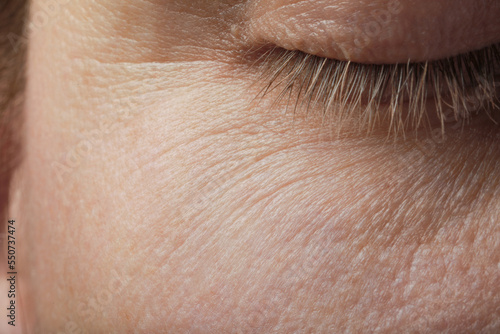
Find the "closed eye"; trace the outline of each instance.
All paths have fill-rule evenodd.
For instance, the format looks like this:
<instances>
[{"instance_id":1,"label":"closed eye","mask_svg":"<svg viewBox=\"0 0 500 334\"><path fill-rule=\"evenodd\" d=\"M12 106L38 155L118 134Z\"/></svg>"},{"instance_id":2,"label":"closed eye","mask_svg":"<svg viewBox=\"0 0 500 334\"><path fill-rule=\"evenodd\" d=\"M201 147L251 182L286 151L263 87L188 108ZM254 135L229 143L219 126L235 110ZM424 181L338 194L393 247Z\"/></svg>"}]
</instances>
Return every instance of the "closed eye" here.
<instances>
[{"instance_id":1,"label":"closed eye","mask_svg":"<svg viewBox=\"0 0 500 334\"><path fill-rule=\"evenodd\" d=\"M372 131L379 123L388 122L390 133L398 134L410 129L417 129L435 119L444 127L444 118L449 117L450 109L455 119L467 119L478 113L486 113L490 116L499 111L500 106L498 77L500 73L500 43L479 50L440 60L413 63L381 65L357 63L326 58L305 53L301 51L272 47L263 53L258 63L263 67L261 79L264 87L260 93L261 98L272 93L277 104L285 100L287 106L292 105L293 110L318 111L321 115L335 120L338 125L354 117L362 130Z\"/></svg>"}]
</instances>

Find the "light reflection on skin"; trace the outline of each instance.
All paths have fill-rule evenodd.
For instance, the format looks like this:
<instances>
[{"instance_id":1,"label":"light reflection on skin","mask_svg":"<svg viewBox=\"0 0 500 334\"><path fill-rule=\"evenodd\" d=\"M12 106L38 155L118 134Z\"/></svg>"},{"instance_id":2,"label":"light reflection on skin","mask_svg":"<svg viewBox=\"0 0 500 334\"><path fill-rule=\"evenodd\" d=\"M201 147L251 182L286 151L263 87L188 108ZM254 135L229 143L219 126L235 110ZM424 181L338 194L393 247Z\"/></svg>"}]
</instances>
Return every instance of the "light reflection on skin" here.
<instances>
[{"instance_id":1,"label":"light reflection on skin","mask_svg":"<svg viewBox=\"0 0 500 334\"><path fill-rule=\"evenodd\" d=\"M500 328L500 255L498 129L481 124L450 133L448 141L428 145L425 139L388 142L379 137L364 137L352 131L338 139L332 138L331 130L314 117L284 115L279 107L271 110L271 100L252 106L252 86L259 73L235 60L242 42L229 32L241 14L234 1L103 1L78 0L59 6L64 15L54 15L31 35L25 125L24 160L15 179L11 215L28 226L20 232L26 246L20 253L23 272L28 272L25 297L35 328L42 332L84 332L197 333L308 332L409 331L494 332ZM97 130L93 146L78 146ZM47 0L33 0L32 14L37 12ZM69 166L66 158L73 150L78 162ZM54 162L69 167L62 177ZM112 131L103 131L101 122L115 125Z\"/></svg>"}]
</instances>

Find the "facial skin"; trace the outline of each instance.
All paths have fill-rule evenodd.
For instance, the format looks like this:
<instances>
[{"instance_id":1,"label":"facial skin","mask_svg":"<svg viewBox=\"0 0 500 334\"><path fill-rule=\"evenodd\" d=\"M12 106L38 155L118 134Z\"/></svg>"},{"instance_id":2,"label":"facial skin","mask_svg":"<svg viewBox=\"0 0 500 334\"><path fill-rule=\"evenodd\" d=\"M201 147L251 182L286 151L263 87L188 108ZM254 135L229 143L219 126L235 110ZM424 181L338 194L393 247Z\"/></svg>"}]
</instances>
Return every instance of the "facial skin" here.
<instances>
[{"instance_id":1,"label":"facial skin","mask_svg":"<svg viewBox=\"0 0 500 334\"><path fill-rule=\"evenodd\" d=\"M286 49L299 49L316 55L365 63L391 64L397 62L405 63L410 59L415 62L440 59L475 50L497 42L500 35L500 3L495 0L478 1L470 0L421 0L416 3L406 0L351 1L329 0L300 1L294 0L256 0L251 4L249 25L252 37L258 40L270 41Z\"/></svg>"},{"instance_id":2,"label":"facial skin","mask_svg":"<svg viewBox=\"0 0 500 334\"><path fill-rule=\"evenodd\" d=\"M417 139L386 140L383 129L367 137L350 124L336 137L337 125L303 113L286 113L282 105L272 105L272 94L258 103L251 102L265 84L257 81L261 72L240 56L252 42L238 24L248 18L244 1L89 0L55 2L48 19L31 31L23 137L24 158L13 180L10 216L19 221L20 262L30 333L224 333L441 332L497 332L500 328L500 145L498 128L480 116L463 130L449 123L444 141L423 132ZM40 11L53 1L33 0L31 7L32 21ZM412 1L402 1L404 6L416 6Z\"/></svg>"}]
</instances>

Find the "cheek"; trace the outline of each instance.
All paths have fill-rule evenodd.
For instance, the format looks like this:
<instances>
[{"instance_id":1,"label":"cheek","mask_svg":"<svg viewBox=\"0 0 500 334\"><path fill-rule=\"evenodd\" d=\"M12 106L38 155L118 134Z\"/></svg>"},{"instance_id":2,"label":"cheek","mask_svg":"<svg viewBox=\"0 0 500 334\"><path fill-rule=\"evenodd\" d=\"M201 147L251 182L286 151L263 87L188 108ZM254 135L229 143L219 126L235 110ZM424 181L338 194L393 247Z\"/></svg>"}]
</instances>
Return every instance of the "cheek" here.
<instances>
[{"instance_id":1,"label":"cheek","mask_svg":"<svg viewBox=\"0 0 500 334\"><path fill-rule=\"evenodd\" d=\"M469 219L471 207L461 213L441 199L455 200L464 205L465 198L451 196L447 184L459 174L442 173L437 159L424 158L421 150L374 146L373 140L324 140L326 136L291 122L285 116L281 122L268 113L247 114L245 104L220 103L217 108L207 100L206 88L191 90L189 96L171 91L172 100L135 98L133 110L149 110L149 114L120 122L89 138L81 137L99 123L86 121L85 104L74 123L54 127L50 111L61 107L45 104L46 115L31 113L27 121L29 150L20 177L26 183L19 208L29 229L22 232L30 247L21 261L33 274L28 283L41 328L61 330L68 327L96 331L158 331L164 328L180 331L192 330L229 331L238 328L294 331L305 326L316 329L335 327L363 330L385 321L388 327L411 326L419 330L484 326L492 321L491 311L499 306L498 297L500 231L493 218L496 213L479 206ZM219 96L233 96L225 86L209 86ZM49 131L53 136L34 140ZM366 320L351 323L350 318ZM62 130L72 126L73 132ZM104 113L110 110L97 106Z\"/></svg>"},{"instance_id":2,"label":"cheek","mask_svg":"<svg viewBox=\"0 0 500 334\"><path fill-rule=\"evenodd\" d=\"M385 322L387 330L405 325L420 330L485 326L494 319L491 311L499 307L499 229L494 218L498 216L498 168L494 159L483 159L483 164L475 164L485 152L472 147L462 156L431 141L418 145L382 145L378 139L345 138L334 140L328 131L318 130L316 120L277 116L263 105L250 110L245 95L246 81L235 77L229 86L215 74L214 65L192 65L123 67L90 63L73 72L56 72L57 80L44 84L50 73L32 73L26 123L26 158L18 177L21 194L12 212L30 228L20 232L27 245L22 252L21 262L29 276L27 299L33 307L40 328L46 331L68 331L68 326L92 332L126 332L133 328L139 332L203 330L217 332L280 328L287 332L304 328L346 328L357 332ZM156 71L166 74L162 78L129 80ZM488 175L488 182L470 182L470 175ZM62 78L70 78L74 84L69 85Z\"/></svg>"}]
</instances>

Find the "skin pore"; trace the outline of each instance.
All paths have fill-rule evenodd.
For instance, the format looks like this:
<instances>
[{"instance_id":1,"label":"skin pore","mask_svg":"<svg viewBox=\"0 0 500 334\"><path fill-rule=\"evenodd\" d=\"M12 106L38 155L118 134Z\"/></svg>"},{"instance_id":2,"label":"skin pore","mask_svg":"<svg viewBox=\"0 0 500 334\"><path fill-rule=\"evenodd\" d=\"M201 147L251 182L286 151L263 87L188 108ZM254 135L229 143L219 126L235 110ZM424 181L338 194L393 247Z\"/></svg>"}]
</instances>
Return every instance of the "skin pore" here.
<instances>
[{"instance_id":1,"label":"skin pore","mask_svg":"<svg viewBox=\"0 0 500 334\"><path fill-rule=\"evenodd\" d=\"M456 127L456 120L447 121L444 138L439 127L419 134L388 141L383 128L369 136L358 131L355 122L347 122L338 136L336 124L275 102L277 92L272 92L256 103L254 99L267 83L260 81L261 71L251 54L254 41L241 24L248 19L247 1L213 0L121 0L97 1L33 0L30 6L33 27L30 32L22 139L23 159L12 180L9 216L19 221L19 270L23 275L23 295L30 333L214 333L451 332L495 332L500 330L500 197L499 130L484 113ZM401 6L419 6L413 1L401 0Z\"/></svg>"}]
</instances>

